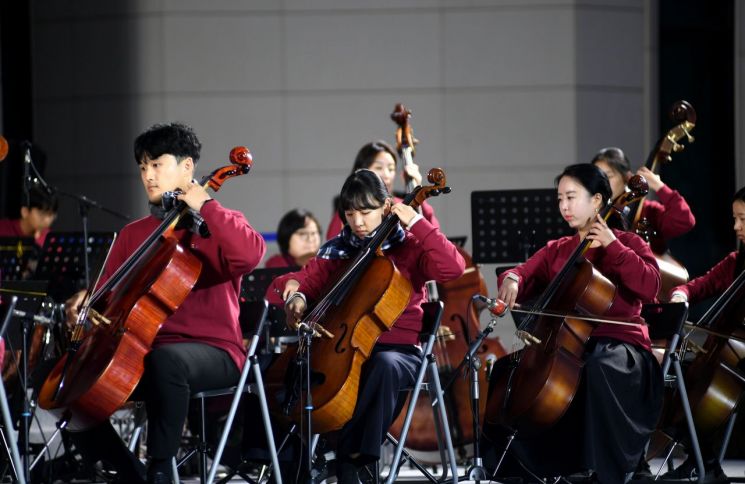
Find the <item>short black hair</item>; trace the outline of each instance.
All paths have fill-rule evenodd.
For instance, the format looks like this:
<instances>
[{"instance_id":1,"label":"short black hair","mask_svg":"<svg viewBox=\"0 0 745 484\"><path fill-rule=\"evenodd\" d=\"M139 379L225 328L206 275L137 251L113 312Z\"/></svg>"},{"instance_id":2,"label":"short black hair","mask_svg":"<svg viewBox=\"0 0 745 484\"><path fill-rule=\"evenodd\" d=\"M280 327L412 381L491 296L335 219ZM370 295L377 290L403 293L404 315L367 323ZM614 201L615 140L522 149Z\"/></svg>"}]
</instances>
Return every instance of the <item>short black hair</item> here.
<instances>
[{"instance_id":1,"label":"short black hair","mask_svg":"<svg viewBox=\"0 0 745 484\"><path fill-rule=\"evenodd\" d=\"M377 140L366 144L359 150L355 158L352 173L353 173L360 169L369 169L372 164L379 153L384 152L388 153L393 159L396 164L398 163L396 154L392 147L389 144L382 140Z\"/></svg>"},{"instance_id":2,"label":"short black hair","mask_svg":"<svg viewBox=\"0 0 745 484\"><path fill-rule=\"evenodd\" d=\"M321 227L317 219L310 211L296 208L286 213L280 220L277 231L277 242L282 255L288 255L289 249L289 242L292 235L297 231L305 227L307 218L315 223L320 235L321 231Z\"/></svg>"},{"instance_id":3,"label":"short black hair","mask_svg":"<svg viewBox=\"0 0 745 484\"><path fill-rule=\"evenodd\" d=\"M174 122L166 124L155 124L139 135L134 142L134 155L136 163L140 164L145 158L156 159L165 154L173 155L179 162L191 156L195 165L199 160L202 145L191 127L182 123Z\"/></svg>"},{"instance_id":4,"label":"short black hair","mask_svg":"<svg viewBox=\"0 0 745 484\"><path fill-rule=\"evenodd\" d=\"M611 168L622 176L625 177L632 171L630 161L623 151L617 147L607 147L598 151L591 161L592 165L599 161L605 161Z\"/></svg>"},{"instance_id":5,"label":"short black hair","mask_svg":"<svg viewBox=\"0 0 745 484\"><path fill-rule=\"evenodd\" d=\"M733 197L732 202L739 201L745 202L745 187L742 187L735 193Z\"/></svg>"},{"instance_id":6,"label":"short black hair","mask_svg":"<svg viewBox=\"0 0 745 484\"><path fill-rule=\"evenodd\" d=\"M594 164L582 163L568 166L555 178L554 183L557 188L562 177L571 177L577 181L592 195L599 193L602 199L602 204L605 205L612 196L612 192L607 175Z\"/></svg>"},{"instance_id":7,"label":"short black hair","mask_svg":"<svg viewBox=\"0 0 745 484\"><path fill-rule=\"evenodd\" d=\"M39 184L34 184L29 188L28 195L28 200L24 199L22 203L22 207L32 208L36 208L40 210L55 213L58 211L58 199L56 193L53 189L45 187Z\"/></svg>"},{"instance_id":8,"label":"short black hair","mask_svg":"<svg viewBox=\"0 0 745 484\"><path fill-rule=\"evenodd\" d=\"M348 176L342 187L339 197L339 215L344 224L346 224L345 212L348 210L355 210L376 209L381 207L390 196L390 195L384 183L378 174L368 169L360 169Z\"/></svg>"}]
</instances>

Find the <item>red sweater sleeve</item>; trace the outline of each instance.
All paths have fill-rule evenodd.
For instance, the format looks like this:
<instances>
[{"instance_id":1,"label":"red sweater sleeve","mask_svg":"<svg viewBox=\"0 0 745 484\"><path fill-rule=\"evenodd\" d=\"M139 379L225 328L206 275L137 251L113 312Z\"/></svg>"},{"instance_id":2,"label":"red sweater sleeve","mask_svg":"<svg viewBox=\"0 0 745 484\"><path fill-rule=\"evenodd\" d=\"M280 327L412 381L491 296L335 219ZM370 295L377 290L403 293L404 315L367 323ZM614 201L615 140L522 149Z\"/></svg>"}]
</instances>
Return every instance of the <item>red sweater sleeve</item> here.
<instances>
[{"instance_id":1,"label":"red sweater sleeve","mask_svg":"<svg viewBox=\"0 0 745 484\"><path fill-rule=\"evenodd\" d=\"M518 291L517 302L521 302L542 290L547 286L551 279L550 263L556 256L556 252L555 248L558 242L558 240L548 241L548 244L539 250L525 262L501 274L498 279L498 284L501 286L506 276L510 273L517 275L519 279L518 284Z\"/></svg>"},{"instance_id":2,"label":"red sweater sleeve","mask_svg":"<svg viewBox=\"0 0 745 484\"><path fill-rule=\"evenodd\" d=\"M617 239L606 247L607 263L604 268L610 273L605 275L615 275L623 286L631 293L635 295L644 302L650 302L655 298L659 290L660 282L660 275L656 260L649 245L640 237L635 234L613 230Z\"/></svg>"},{"instance_id":3,"label":"red sweater sleeve","mask_svg":"<svg viewBox=\"0 0 745 484\"><path fill-rule=\"evenodd\" d=\"M422 215L434 228L440 229L440 225L439 221L435 215L434 209L430 204L425 201L422 205L421 203Z\"/></svg>"},{"instance_id":4,"label":"red sweater sleeve","mask_svg":"<svg viewBox=\"0 0 745 484\"><path fill-rule=\"evenodd\" d=\"M420 245L422 251L418 261L418 267L420 272L425 278L439 282L445 282L456 279L465 272L465 260L458 251L455 245L444 236L435 225L428 221L424 215L411 229L410 233L415 236Z\"/></svg>"},{"instance_id":5,"label":"red sweater sleeve","mask_svg":"<svg viewBox=\"0 0 745 484\"><path fill-rule=\"evenodd\" d=\"M679 291L686 294L689 302L693 303L717 295L721 294L731 285L734 280L734 272L736 263L737 251L731 253L702 276L694 279L683 285L675 287L670 292L670 296L674 291Z\"/></svg>"},{"instance_id":6,"label":"red sweater sleeve","mask_svg":"<svg viewBox=\"0 0 745 484\"><path fill-rule=\"evenodd\" d=\"M645 200L642 215L647 218L660 237L666 241L682 235L690 231L695 225L695 218L688 204L678 191L672 190L665 184L661 189L656 192L660 202Z\"/></svg>"},{"instance_id":7,"label":"red sweater sleeve","mask_svg":"<svg viewBox=\"0 0 745 484\"><path fill-rule=\"evenodd\" d=\"M220 248L220 258L224 268L233 276L241 276L252 271L260 262L266 250L265 242L261 235L251 227L242 213L224 208L218 201L213 199L211 202L205 203L200 212L208 226L212 237L216 239Z\"/></svg>"}]
</instances>

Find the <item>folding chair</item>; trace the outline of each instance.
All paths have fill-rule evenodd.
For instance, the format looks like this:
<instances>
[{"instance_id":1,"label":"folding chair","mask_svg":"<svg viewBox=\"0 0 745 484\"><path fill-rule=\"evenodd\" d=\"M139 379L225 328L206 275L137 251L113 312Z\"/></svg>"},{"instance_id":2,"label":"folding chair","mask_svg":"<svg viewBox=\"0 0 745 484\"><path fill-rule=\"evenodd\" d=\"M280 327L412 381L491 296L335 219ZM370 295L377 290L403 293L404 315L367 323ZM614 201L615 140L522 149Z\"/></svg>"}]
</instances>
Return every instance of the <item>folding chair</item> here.
<instances>
[{"instance_id":1,"label":"folding chair","mask_svg":"<svg viewBox=\"0 0 745 484\"><path fill-rule=\"evenodd\" d=\"M236 386L225 388L205 391L193 394L191 398L199 401L201 417L199 443L197 447L191 450L174 464L174 482L178 482L176 468L182 465L195 454L199 453L200 482L211 484L214 480L242 395L246 393L253 393L258 396L271 459L274 470L274 481L278 484L282 483L281 475L269 415L266 397L264 391L263 381L256 353L266 319L268 307L266 300L261 300L242 304L242 320L244 314L250 319L259 322L250 341L246 362L243 367L240 378ZM209 446L206 440L205 401L209 397L234 395L213 461L207 475L208 465L207 461ZM248 374L253 369L254 383L247 384ZM253 482L245 475L241 476L249 482Z\"/></svg>"},{"instance_id":2,"label":"folding chair","mask_svg":"<svg viewBox=\"0 0 745 484\"><path fill-rule=\"evenodd\" d=\"M13 427L11 413L8 404L8 399L5 389L4 382L0 378L0 410L2 414L2 423L3 427L0 431L5 446L8 452L11 464L17 480L20 484L26 484L26 468L21 459L17 445L18 437L17 433ZM4 337L17 302L17 297L13 296L6 312L0 331L0 341ZM25 456L26 460L30 456Z\"/></svg>"},{"instance_id":3,"label":"folding chair","mask_svg":"<svg viewBox=\"0 0 745 484\"><path fill-rule=\"evenodd\" d=\"M664 304L648 304L643 306L642 315L648 324L651 340L667 340L665 352L661 363L665 386L676 388L683 408L692 449L696 462L699 477L698 482L702 482L705 473L703 461L686 388L681 365L680 345L683 338L683 330L688 314L688 303L666 303ZM671 447L655 477L655 481L668 460L673 450L680 442L675 441ZM672 366L673 373L669 374Z\"/></svg>"},{"instance_id":4,"label":"folding chair","mask_svg":"<svg viewBox=\"0 0 745 484\"><path fill-rule=\"evenodd\" d=\"M441 301L423 303L422 307L424 311L423 324L423 329L420 335L420 340L423 344L423 354L407 410L400 437L397 442L389 432L385 439L395 445L394 458L385 484L392 484L396 479L404 456L432 483L443 482L447 479L448 465L452 474L452 484L458 483L458 474L455 455L452 443L436 359L432 352L437 337L444 306ZM440 479L436 478L417 462L405 451L404 447L416 404L422 389L426 389L429 393L431 401L438 402L433 407L434 421L436 428L443 469L443 474ZM430 370L429 382L424 383L425 373ZM447 453L447 457L443 454L444 446Z\"/></svg>"}]
</instances>

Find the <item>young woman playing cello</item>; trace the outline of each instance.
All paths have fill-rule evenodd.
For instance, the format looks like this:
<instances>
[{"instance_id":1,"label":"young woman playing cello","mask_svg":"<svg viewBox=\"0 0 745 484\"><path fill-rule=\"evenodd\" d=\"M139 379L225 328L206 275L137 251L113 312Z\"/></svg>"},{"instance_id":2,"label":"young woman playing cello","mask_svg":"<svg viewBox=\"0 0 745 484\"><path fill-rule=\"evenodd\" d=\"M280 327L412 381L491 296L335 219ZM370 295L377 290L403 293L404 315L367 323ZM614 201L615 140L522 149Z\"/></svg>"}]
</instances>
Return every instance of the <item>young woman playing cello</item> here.
<instances>
[{"instance_id":1,"label":"young woman playing cello","mask_svg":"<svg viewBox=\"0 0 745 484\"><path fill-rule=\"evenodd\" d=\"M593 242L583 257L616 286L615 298L603 317L638 324L624 325L601 323L593 331L585 350L580 386L567 411L555 425L535 438L521 437L519 433L510 450L532 472L545 476L564 474L591 469L601 483L622 483L635 468L641 453L657 421L661 405L662 380L659 367L652 353L648 330L640 316L642 304L653 300L658 290L660 278L653 255L648 245L637 235L609 228L599 213L612 195L607 176L593 164L578 164L567 167L556 179L559 209L564 219L577 233L550 242L524 263L502 274L499 279L499 297L511 307L538 294L555 278L577 246L585 238Z\"/></svg>"},{"instance_id":2,"label":"young woman playing cello","mask_svg":"<svg viewBox=\"0 0 745 484\"><path fill-rule=\"evenodd\" d=\"M732 284L745 267L745 186L735 193L732 203L732 213L734 221L733 228L740 246L738 250L730 253L705 274L685 284L672 289L670 302L683 302L696 303L711 297L723 294ZM707 480L726 481L726 477L716 456L714 444L711 440L712 436L699 434L699 443L703 457ZM678 468L664 475L665 478L689 478L697 472L694 457L690 456ZM741 360L738 366L741 371L745 371L745 360Z\"/></svg>"},{"instance_id":3,"label":"young woman playing cello","mask_svg":"<svg viewBox=\"0 0 745 484\"><path fill-rule=\"evenodd\" d=\"M338 209L346 222L341 233L323 245L318 254L301 271L278 277L268 291L269 302L280 303L278 295L284 300L288 324L292 325L302 317L309 303L320 299L333 281L333 276L360 250L389 214L396 215L401 222L382 246L384 256L389 258L404 277L410 281L413 291L407 306L390 331L383 333L377 341L370 359L363 365L361 386L352 419L341 429L337 452L337 475L341 483L358 483L357 473L359 468L378 459L380 455L380 447L387 430L395 418L405 399L400 390L408 388L414 383L417 366L421 357L417 344L422 325L423 312L420 305L424 300L424 283L429 280L444 282L462 276L465 265L464 260L455 247L434 225L408 205L394 202L381 178L371 170L361 169L349 176L341 189Z\"/></svg>"},{"instance_id":4,"label":"young woman playing cello","mask_svg":"<svg viewBox=\"0 0 745 484\"><path fill-rule=\"evenodd\" d=\"M352 173L360 169L368 169L378 174L383 181L388 192L394 194L393 187L395 179L397 162L398 158L393 148L383 141L379 140L366 144L360 149L355 158ZM335 237L343 229L343 223L338 210L335 210L327 229L327 240ZM415 186L421 184L422 178L418 165L413 163L405 168L404 177L413 180ZM430 204L424 202L421 207L422 216L437 228L441 227ZM393 197L394 202L400 202L401 198Z\"/></svg>"}]
</instances>

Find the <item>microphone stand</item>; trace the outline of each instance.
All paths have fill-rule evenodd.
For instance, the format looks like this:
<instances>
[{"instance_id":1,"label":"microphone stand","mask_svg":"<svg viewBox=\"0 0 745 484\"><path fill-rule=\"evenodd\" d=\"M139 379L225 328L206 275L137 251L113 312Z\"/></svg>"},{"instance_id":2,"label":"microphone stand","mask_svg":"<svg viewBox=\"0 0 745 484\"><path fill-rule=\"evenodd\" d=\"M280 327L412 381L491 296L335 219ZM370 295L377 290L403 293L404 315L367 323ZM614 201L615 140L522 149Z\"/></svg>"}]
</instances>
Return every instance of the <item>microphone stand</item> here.
<instances>
[{"instance_id":1,"label":"microphone stand","mask_svg":"<svg viewBox=\"0 0 745 484\"><path fill-rule=\"evenodd\" d=\"M491 320L487 326L478 334L475 340L471 342L470 346L461 362L453 373L449 380L443 387L443 394L449 389L460 374L463 369L467 366L471 376L471 397L473 421L474 455L472 464L466 471L465 476L460 477L459 480L472 480L477 482L489 479L480 454L480 428L479 405L480 393L478 371L481 366L481 360L475 355L478 349L482 344L484 340L493 330L497 323L497 319L496 315L492 314ZM431 403L433 407L437 404L437 399Z\"/></svg>"}]
</instances>

